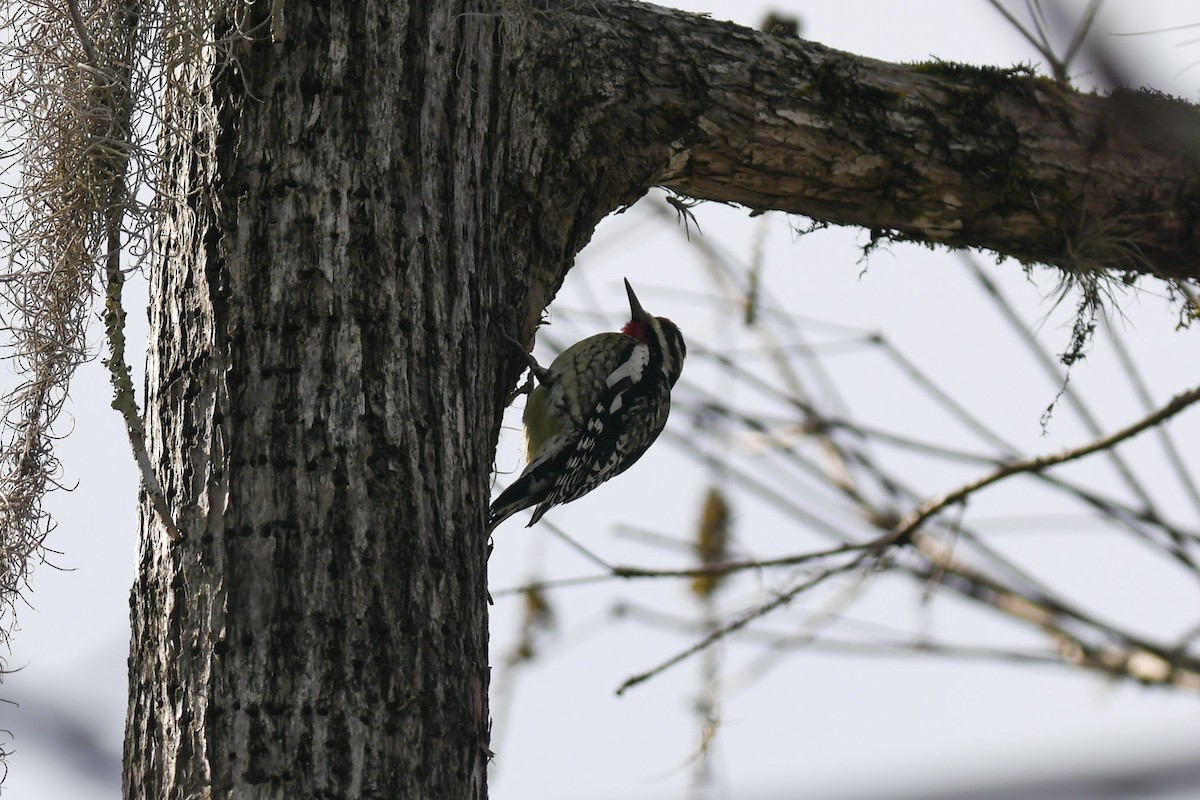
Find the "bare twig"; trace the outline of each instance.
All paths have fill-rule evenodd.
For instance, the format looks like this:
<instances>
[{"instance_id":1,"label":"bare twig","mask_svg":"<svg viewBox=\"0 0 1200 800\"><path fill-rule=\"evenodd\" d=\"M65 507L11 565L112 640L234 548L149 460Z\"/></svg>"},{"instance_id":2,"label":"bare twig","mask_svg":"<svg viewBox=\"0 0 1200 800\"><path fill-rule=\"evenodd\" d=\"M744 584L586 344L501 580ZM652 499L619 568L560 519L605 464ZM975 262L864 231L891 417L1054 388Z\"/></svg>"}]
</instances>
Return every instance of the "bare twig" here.
<instances>
[{"instance_id":1,"label":"bare twig","mask_svg":"<svg viewBox=\"0 0 1200 800\"><path fill-rule=\"evenodd\" d=\"M1070 404L1086 427L1096 436L1100 435L1101 427L1086 404L1066 382L1058 367L1031 335L999 288L986 275L974 257L963 253L962 257L981 286L993 301L1005 320L1024 343L1032 356L1051 380L1062 386L1060 391L1062 398ZM1123 458L1115 451L1107 451L1106 456L1130 489L1149 511L1154 509L1154 502Z\"/></svg>"},{"instance_id":2,"label":"bare twig","mask_svg":"<svg viewBox=\"0 0 1200 800\"><path fill-rule=\"evenodd\" d=\"M1105 322L1113 348L1132 387L1144 409L1149 412L1155 405L1139 368L1127 351L1120 337L1106 316ZM1172 438L1160 427L1156 431L1159 444L1175 472L1178 479L1198 515L1200 515L1200 489L1183 460Z\"/></svg>"},{"instance_id":3,"label":"bare twig","mask_svg":"<svg viewBox=\"0 0 1200 800\"><path fill-rule=\"evenodd\" d=\"M1012 476L1024 473L1038 473L1050 467L1069 462L1099 452L1108 452L1116 445L1164 422L1200 400L1200 386L1178 395L1161 408L1133 424L1083 446L1066 450L1056 454L1020 460L1000 467L977 479L939 497L927 501L904 518L887 538L889 544L907 540L922 523L945 508L959 502L985 487Z\"/></svg>"},{"instance_id":4,"label":"bare twig","mask_svg":"<svg viewBox=\"0 0 1200 800\"><path fill-rule=\"evenodd\" d=\"M726 623L702 638L690 647L665 660L650 670L634 675L622 683L615 692L618 696L623 695L625 691L646 681L702 651L724 638L777 609L788 604L800 594L824 582L830 578L856 569L865 564L874 551L866 550L845 564L822 570L814 576L777 595L773 600L758 606Z\"/></svg>"}]
</instances>

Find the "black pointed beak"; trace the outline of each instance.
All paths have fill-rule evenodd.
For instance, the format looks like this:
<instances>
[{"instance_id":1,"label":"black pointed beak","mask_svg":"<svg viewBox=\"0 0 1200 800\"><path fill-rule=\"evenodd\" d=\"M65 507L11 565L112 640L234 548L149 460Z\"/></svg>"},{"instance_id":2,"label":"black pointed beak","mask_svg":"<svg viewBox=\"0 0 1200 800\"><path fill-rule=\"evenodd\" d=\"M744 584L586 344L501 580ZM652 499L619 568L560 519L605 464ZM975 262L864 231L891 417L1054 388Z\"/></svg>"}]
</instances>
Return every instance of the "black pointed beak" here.
<instances>
[{"instance_id":1,"label":"black pointed beak","mask_svg":"<svg viewBox=\"0 0 1200 800\"><path fill-rule=\"evenodd\" d=\"M631 318L635 320L645 321L649 321L651 317L642 307L628 280L626 278L624 281L630 306L631 314Z\"/></svg>"}]
</instances>

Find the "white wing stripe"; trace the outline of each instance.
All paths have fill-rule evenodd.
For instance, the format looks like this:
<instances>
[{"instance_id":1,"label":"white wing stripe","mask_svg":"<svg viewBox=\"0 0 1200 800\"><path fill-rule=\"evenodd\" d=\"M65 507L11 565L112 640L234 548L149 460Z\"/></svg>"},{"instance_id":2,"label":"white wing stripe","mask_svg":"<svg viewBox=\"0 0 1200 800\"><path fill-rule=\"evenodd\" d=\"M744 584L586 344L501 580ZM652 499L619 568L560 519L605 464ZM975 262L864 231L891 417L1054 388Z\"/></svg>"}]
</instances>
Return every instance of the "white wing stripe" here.
<instances>
[{"instance_id":1,"label":"white wing stripe","mask_svg":"<svg viewBox=\"0 0 1200 800\"><path fill-rule=\"evenodd\" d=\"M609 388L626 379L631 383L637 383L641 380L644 369L649 362L650 354L649 346L643 343L638 343L631 351L629 357L606 378L606 384Z\"/></svg>"}]
</instances>

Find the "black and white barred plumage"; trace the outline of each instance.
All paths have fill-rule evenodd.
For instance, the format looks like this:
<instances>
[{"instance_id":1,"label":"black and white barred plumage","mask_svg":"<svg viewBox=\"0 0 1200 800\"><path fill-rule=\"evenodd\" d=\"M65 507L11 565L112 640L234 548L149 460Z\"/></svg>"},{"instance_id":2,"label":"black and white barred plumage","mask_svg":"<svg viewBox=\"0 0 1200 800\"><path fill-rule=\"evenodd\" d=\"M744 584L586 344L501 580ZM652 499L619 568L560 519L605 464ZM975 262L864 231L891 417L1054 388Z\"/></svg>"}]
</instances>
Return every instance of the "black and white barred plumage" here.
<instances>
[{"instance_id":1,"label":"black and white barred plumage","mask_svg":"<svg viewBox=\"0 0 1200 800\"><path fill-rule=\"evenodd\" d=\"M521 509L537 506L528 525L537 522L551 507L575 500L634 464L662 432L670 411L670 392L681 372L687 348L678 327L667 319L646 314L626 280L632 320L618 333L601 333L575 343L556 358L548 369L534 368L539 385L531 392L524 414L528 465L518 478L491 504L488 531Z\"/></svg>"}]
</instances>

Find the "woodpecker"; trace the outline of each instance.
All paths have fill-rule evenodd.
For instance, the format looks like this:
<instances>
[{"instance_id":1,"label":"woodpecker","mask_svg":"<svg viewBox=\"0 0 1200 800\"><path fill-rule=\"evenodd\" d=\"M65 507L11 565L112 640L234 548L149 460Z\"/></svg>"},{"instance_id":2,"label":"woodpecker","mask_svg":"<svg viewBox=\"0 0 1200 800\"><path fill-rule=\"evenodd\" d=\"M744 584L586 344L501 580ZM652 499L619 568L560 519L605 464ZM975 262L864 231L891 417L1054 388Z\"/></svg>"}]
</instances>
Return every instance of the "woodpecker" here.
<instances>
[{"instance_id":1,"label":"woodpecker","mask_svg":"<svg viewBox=\"0 0 1200 800\"><path fill-rule=\"evenodd\" d=\"M538 521L551 507L577 499L636 463L663 430L670 410L670 391L680 376L687 348L678 327L668 319L647 314L627 280L625 283L632 318L619 333L600 333L577 342L561 353L548 368L540 367L530 354L524 354L539 385L531 391L523 416L527 464L521 475L491 504L488 527L489 532L514 513L536 505L529 527Z\"/></svg>"}]
</instances>

